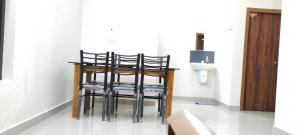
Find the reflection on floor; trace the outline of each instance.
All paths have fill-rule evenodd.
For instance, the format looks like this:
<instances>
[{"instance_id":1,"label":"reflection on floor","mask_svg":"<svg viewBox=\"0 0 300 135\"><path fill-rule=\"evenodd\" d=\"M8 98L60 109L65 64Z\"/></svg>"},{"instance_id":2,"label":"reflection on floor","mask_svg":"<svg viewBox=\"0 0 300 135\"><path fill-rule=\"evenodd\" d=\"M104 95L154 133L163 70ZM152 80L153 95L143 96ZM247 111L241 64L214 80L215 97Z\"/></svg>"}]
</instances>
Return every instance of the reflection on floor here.
<instances>
[{"instance_id":1,"label":"reflection on floor","mask_svg":"<svg viewBox=\"0 0 300 135\"><path fill-rule=\"evenodd\" d=\"M71 118L71 106L53 116L30 128L20 134L23 135L54 135L52 134L61 135L132 135L166 135L166 127L160 123L156 106L146 106L143 121L139 123L132 123L131 120L132 106L125 104L120 104L117 114L117 118L114 119L113 122L106 122L101 121L101 105L96 104L97 109L89 112L89 115L83 116L78 120ZM173 103L173 113L183 109L187 109L195 115L218 135L272 135L272 130L274 118L274 113L266 112L250 112L230 111L219 106L203 105L197 105L190 101L176 100Z\"/></svg>"}]
</instances>

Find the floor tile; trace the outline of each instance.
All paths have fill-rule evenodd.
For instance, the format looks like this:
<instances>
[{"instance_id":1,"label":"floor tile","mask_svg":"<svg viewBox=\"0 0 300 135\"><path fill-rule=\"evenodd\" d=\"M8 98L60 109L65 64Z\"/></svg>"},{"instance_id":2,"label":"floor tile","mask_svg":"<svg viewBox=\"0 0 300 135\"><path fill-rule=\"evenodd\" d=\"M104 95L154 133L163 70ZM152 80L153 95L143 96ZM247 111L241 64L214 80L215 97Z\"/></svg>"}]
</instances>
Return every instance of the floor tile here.
<instances>
[{"instance_id":1,"label":"floor tile","mask_svg":"<svg viewBox=\"0 0 300 135\"><path fill-rule=\"evenodd\" d=\"M131 117L132 111L132 106L127 104L120 104L116 117L113 122L101 121L101 105L96 104L96 108L88 113L88 115L80 115L82 116L80 120L78 120L71 118L71 106L23 132L19 135L54 135L52 134L61 135L132 135L166 135L166 129L165 125L162 125L157 110L157 106L146 106L143 121L138 123L132 123ZM270 112L260 112L238 111L230 111L220 106L204 105L197 105L191 101L175 100L173 103L173 109L172 113L185 109L189 111L197 117L218 135L272 135L272 130L274 119L274 113Z\"/></svg>"}]
</instances>

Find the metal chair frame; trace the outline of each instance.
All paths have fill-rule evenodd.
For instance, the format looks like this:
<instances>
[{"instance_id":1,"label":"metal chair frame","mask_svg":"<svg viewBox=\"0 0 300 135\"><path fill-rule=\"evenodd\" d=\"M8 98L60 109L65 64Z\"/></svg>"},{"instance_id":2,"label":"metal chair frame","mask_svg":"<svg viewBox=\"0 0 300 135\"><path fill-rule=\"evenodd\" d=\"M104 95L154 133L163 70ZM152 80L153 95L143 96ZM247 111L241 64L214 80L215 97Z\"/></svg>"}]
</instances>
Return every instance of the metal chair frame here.
<instances>
[{"instance_id":1,"label":"metal chair frame","mask_svg":"<svg viewBox=\"0 0 300 135\"><path fill-rule=\"evenodd\" d=\"M123 91L131 91L135 94L131 95L134 100L133 104L133 108L132 121L135 123L139 121L137 118L138 112L138 86L139 74L140 54L134 55L126 55L116 54L113 52L111 52L111 74L110 89L108 93L108 105L108 120L111 121L114 113L115 113L115 106L117 102L115 102L116 99L114 99L120 95L116 95L116 92ZM134 76L134 82L126 82L126 83L119 80L115 81L115 75L120 76L124 75L127 76Z\"/></svg>"},{"instance_id":2,"label":"metal chair frame","mask_svg":"<svg viewBox=\"0 0 300 135\"><path fill-rule=\"evenodd\" d=\"M141 72L139 98L139 103L138 119L140 118L139 117L143 117L144 103L144 98L148 98L143 94L145 94L145 90L154 92L158 93L158 97L157 97L153 99L158 99L158 112L159 110L161 117L162 115L162 123L166 122L165 121L166 104L167 88L167 78L169 70L170 56L171 55L163 56L146 56L143 54L141 54ZM144 83L145 76L151 76L158 77L159 79L159 83L157 84L148 84ZM161 70L162 74L158 76L153 74L150 73L158 70ZM163 84L160 83L162 78L163 80Z\"/></svg>"},{"instance_id":3,"label":"metal chair frame","mask_svg":"<svg viewBox=\"0 0 300 135\"><path fill-rule=\"evenodd\" d=\"M108 76L109 60L109 52L103 53L95 53L85 52L82 50L80 50L80 72L79 91L79 95L78 99L79 99L77 114L78 113L77 119L80 119L81 102L82 98L83 97L87 98L87 96L91 96L91 94L89 94L88 90L91 89L93 90L92 97L93 95L93 101L92 105L94 108L94 104L96 93L94 92L97 90L103 90L102 94L97 94L103 97L102 100L103 100L102 107L102 121L106 120L107 103L107 91L108 85L107 80ZM88 73L86 72L94 74L94 78L93 81L89 82L83 82L84 73ZM104 74L103 82L97 81L96 76L99 72ZM103 68L104 66L104 70L102 71L96 70L99 68ZM82 93L83 93L83 89L87 90L86 91L84 96ZM85 113L86 111L86 107L84 112Z\"/></svg>"}]
</instances>

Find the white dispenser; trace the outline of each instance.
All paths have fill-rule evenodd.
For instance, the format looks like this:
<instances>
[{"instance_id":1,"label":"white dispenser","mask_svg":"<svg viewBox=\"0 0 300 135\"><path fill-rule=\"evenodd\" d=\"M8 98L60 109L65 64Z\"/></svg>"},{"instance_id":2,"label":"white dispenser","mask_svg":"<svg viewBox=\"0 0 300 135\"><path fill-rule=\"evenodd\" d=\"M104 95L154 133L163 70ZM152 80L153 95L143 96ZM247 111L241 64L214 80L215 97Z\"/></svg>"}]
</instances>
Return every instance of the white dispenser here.
<instances>
[{"instance_id":1,"label":"white dispenser","mask_svg":"<svg viewBox=\"0 0 300 135\"><path fill-rule=\"evenodd\" d=\"M208 71L206 70L201 70L203 71L198 71L197 74L198 79L199 83L204 84L208 83L207 82L208 75Z\"/></svg>"},{"instance_id":2,"label":"white dispenser","mask_svg":"<svg viewBox=\"0 0 300 135\"><path fill-rule=\"evenodd\" d=\"M215 72L216 68L215 68L214 64L210 64L198 63L191 63L192 69L196 71L197 77L198 82L201 84L205 85L207 83L208 79L208 74L209 70L211 72Z\"/></svg>"}]
</instances>

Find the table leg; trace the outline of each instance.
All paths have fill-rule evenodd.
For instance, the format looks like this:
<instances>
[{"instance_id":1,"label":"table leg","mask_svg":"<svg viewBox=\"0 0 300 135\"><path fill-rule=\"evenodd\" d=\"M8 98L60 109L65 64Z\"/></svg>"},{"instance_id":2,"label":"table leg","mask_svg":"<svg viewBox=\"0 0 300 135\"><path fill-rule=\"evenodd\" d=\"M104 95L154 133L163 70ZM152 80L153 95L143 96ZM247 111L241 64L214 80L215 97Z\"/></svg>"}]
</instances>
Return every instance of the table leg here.
<instances>
[{"instance_id":1,"label":"table leg","mask_svg":"<svg viewBox=\"0 0 300 135\"><path fill-rule=\"evenodd\" d=\"M74 77L73 92L73 106L72 113L72 117L76 118L78 114L77 115L78 101L79 87L80 71L80 66L79 64L75 64L74 69Z\"/></svg>"},{"instance_id":2,"label":"table leg","mask_svg":"<svg viewBox=\"0 0 300 135\"><path fill-rule=\"evenodd\" d=\"M172 71L171 69L168 74L168 75L167 79L168 77L167 88L168 86L167 93L167 99L166 110L165 117L167 118L171 116L172 107L172 103L173 89L174 73L173 69Z\"/></svg>"},{"instance_id":3,"label":"table leg","mask_svg":"<svg viewBox=\"0 0 300 135\"><path fill-rule=\"evenodd\" d=\"M90 95L91 91L89 89L85 89L85 95L86 95L84 99L84 113L85 115L90 108Z\"/></svg>"},{"instance_id":4,"label":"table leg","mask_svg":"<svg viewBox=\"0 0 300 135\"><path fill-rule=\"evenodd\" d=\"M87 110L90 109L90 96L91 90L87 90L86 88L85 92L85 96L86 95L84 99L85 99L84 102L84 114L86 114ZM88 72L86 74L86 82L91 82L91 74L92 73Z\"/></svg>"}]
</instances>

